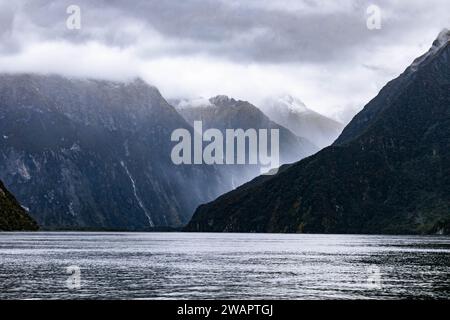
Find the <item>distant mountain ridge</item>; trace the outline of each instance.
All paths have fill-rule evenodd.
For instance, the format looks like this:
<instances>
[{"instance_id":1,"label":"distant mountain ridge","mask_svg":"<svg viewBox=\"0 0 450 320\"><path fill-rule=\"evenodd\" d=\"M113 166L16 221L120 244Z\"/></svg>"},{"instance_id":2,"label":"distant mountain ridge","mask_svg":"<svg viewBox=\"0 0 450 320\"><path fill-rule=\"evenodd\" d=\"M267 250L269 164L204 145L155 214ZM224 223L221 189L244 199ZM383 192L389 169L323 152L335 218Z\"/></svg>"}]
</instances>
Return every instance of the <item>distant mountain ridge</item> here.
<instances>
[{"instance_id":1,"label":"distant mountain ridge","mask_svg":"<svg viewBox=\"0 0 450 320\"><path fill-rule=\"evenodd\" d=\"M340 123L330 118L324 116L310 109L300 100L289 95L284 95L266 98L258 107L274 121L284 126L299 136L304 137L316 145L321 148L328 146L339 136L342 131L344 126Z\"/></svg>"},{"instance_id":2,"label":"distant mountain ridge","mask_svg":"<svg viewBox=\"0 0 450 320\"><path fill-rule=\"evenodd\" d=\"M450 31L443 30L428 53L417 60L396 79L388 83L380 92L352 121L333 145L324 149L318 153L286 168L273 177L263 179L259 178L209 203L199 207L187 227L186 231L231 232L292 232L315 233L414 234L450 234Z\"/></svg>"},{"instance_id":3,"label":"distant mountain ridge","mask_svg":"<svg viewBox=\"0 0 450 320\"><path fill-rule=\"evenodd\" d=\"M174 103L176 109L191 126L196 121L202 121L205 130L211 128L219 129L223 133L228 129L253 129L257 130L262 129L278 129L280 138L280 160L281 164L290 163L295 162L318 151L317 147L307 139L297 136L286 128L274 122L255 106L248 102L234 99L224 95L220 95L209 99L200 98L191 100L180 100ZM228 165L220 169L227 173L224 175L233 177L234 185L238 186L248 181L261 174L261 166L257 165L236 165L230 166Z\"/></svg>"}]
</instances>

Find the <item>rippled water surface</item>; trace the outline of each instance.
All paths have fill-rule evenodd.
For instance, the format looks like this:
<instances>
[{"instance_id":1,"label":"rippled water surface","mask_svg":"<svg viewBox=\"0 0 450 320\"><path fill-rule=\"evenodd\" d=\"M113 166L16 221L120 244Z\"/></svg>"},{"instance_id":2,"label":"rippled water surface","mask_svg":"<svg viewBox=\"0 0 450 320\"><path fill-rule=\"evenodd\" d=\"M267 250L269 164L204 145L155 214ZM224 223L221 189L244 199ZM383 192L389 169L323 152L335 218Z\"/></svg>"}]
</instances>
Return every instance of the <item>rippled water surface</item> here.
<instances>
[{"instance_id":1,"label":"rippled water surface","mask_svg":"<svg viewBox=\"0 0 450 320\"><path fill-rule=\"evenodd\" d=\"M36 233L0 233L0 298L7 299L51 298L144 299L212 299L216 298L233 299L353 299L380 298L384 299L415 298L450 298L450 237L332 235L229 234L169 233L122 233L40 232ZM76 282L66 282L70 275L67 269L70 265L80 269L80 288L72 287Z\"/></svg>"}]
</instances>

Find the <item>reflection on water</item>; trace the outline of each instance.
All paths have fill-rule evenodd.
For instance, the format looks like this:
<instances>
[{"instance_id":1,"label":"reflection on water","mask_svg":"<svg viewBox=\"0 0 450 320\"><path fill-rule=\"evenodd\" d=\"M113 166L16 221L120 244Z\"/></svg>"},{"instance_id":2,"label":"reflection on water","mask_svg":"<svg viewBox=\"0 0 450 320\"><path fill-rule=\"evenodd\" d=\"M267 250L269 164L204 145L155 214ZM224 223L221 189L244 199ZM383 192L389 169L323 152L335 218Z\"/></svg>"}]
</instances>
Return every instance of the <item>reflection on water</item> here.
<instances>
[{"instance_id":1,"label":"reflection on water","mask_svg":"<svg viewBox=\"0 0 450 320\"><path fill-rule=\"evenodd\" d=\"M0 299L28 298L64 299L71 298L124 299L173 299L177 298L194 299L354 299L379 298L383 299L416 298L450 298L450 237L335 235L228 234L170 233L84 233L78 232L62 233L40 232L36 233L0 233ZM76 275L66 271L69 266L80 267L80 288L69 285Z\"/></svg>"}]
</instances>

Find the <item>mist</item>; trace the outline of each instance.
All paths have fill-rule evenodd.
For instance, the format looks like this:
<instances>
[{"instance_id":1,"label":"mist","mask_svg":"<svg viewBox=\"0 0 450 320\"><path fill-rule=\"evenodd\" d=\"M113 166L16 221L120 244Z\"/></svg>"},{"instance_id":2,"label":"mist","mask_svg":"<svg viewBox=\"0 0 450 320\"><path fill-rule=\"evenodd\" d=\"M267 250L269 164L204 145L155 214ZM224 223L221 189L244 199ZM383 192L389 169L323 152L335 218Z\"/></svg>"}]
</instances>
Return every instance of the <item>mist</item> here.
<instances>
[{"instance_id":1,"label":"mist","mask_svg":"<svg viewBox=\"0 0 450 320\"><path fill-rule=\"evenodd\" d=\"M258 104L269 95L287 94L300 98L309 108L345 123L371 99L391 79L399 74L418 56L427 50L440 30L447 26L450 16L450 3L444 0L420 1L374 1L381 11L381 28L373 31L367 28L367 9L373 2L354 0L342 1L338 4L320 0L314 1L214 1L210 0L164 1L76 1L80 9L81 29L67 29L67 7L75 3L67 1L20 1L10 2L1 0L0 5L0 72L54 73L68 76L98 78L120 81L140 77L158 88L167 99L208 97L223 94Z\"/></svg>"}]
</instances>

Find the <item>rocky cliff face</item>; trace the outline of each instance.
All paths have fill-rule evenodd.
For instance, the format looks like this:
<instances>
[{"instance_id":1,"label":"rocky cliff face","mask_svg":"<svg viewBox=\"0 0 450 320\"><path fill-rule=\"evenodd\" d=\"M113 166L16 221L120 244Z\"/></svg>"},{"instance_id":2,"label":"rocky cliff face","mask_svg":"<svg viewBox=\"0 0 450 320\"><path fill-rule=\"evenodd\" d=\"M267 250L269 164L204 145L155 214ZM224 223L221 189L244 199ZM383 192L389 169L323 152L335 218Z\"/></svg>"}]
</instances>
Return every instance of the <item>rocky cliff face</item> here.
<instances>
[{"instance_id":1,"label":"rocky cliff face","mask_svg":"<svg viewBox=\"0 0 450 320\"><path fill-rule=\"evenodd\" d=\"M172 131L179 128L192 129L171 105L167 103L157 90L138 79L127 83L24 74L20 75L1 74L0 79L0 177L24 206L28 207L39 224L46 228L96 228L142 230L157 226L180 226L188 221L193 211L199 204L213 199L223 191L231 189L216 173L214 167L200 166L177 166L172 163L170 156L173 144L170 139Z\"/></svg>"},{"instance_id":2,"label":"rocky cliff face","mask_svg":"<svg viewBox=\"0 0 450 320\"><path fill-rule=\"evenodd\" d=\"M36 222L29 216L25 209L20 206L20 205L10 192L6 189L0 180L0 231L33 231L38 229Z\"/></svg>"},{"instance_id":3,"label":"rocky cliff face","mask_svg":"<svg viewBox=\"0 0 450 320\"><path fill-rule=\"evenodd\" d=\"M215 201L199 207L186 229L191 231L274 232L347 233L428 233L449 234L450 228L450 33L444 30L428 53L414 62L405 72L386 86L347 127L334 145L323 150L317 154L293 165L271 178L259 179L221 197Z\"/></svg>"}]
</instances>

